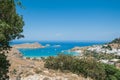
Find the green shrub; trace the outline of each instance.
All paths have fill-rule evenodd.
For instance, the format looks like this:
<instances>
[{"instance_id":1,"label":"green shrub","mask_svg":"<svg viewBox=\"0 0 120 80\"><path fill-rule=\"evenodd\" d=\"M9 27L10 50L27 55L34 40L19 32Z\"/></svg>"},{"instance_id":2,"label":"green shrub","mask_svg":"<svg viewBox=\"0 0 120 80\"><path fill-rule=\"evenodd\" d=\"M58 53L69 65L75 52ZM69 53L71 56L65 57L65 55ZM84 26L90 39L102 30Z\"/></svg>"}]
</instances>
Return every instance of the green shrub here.
<instances>
[{"instance_id":1,"label":"green shrub","mask_svg":"<svg viewBox=\"0 0 120 80\"><path fill-rule=\"evenodd\" d=\"M45 60L45 67L49 69L59 70L63 71L66 70L70 71L79 75L81 75L87 78L87 77L91 77L94 80L120 80L120 71L113 66L111 65L104 64L97 62L98 61L93 58L88 57L79 59L74 57L70 55L67 55L61 54L55 57L49 57L46 59Z\"/></svg>"},{"instance_id":2,"label":"green shrub","mask_svg":"<svg viewBox=\"0 0 120 80\"><path fill-rule=\"evenodd\" d=\"M30 57L26 57L26 59L30 59Z\"/></svg>"},{"instance_id":3,"label":"green shrub","mask_svg":"<svg viewBox=\"0 0 120 80\"><path fill-rule=\"evenodd\" d=\"M110 80L120 80L120 70L116 69L113 65L104 64L105 66L106 78L106 79ZM117 79L115 79L115 78L116 78Z\"/></svg>"},{"instance_id":4,"label":"green shrub","mask_svg":"<svg viewBox=\"0 0 120 80\"><path fill-rule=\"evenodd\" d=\"M83 58L85 59L78 59L70 55L65 55L61 54L56 57L48 57L46 60L45 66L46 68L58 70L58 69L62 71L64 70L68 70L74 73L83 75L85 77L90 77L94 79L100 80L104 80L102 79L106 77L103 75L105 75L104 71L105 72L103 68L102 69L103 65L100 65L102 64L96 62L95 60L91 59ZM105 77L101 77L101 75L103 76Z\"/></svg>"}]
</instances>

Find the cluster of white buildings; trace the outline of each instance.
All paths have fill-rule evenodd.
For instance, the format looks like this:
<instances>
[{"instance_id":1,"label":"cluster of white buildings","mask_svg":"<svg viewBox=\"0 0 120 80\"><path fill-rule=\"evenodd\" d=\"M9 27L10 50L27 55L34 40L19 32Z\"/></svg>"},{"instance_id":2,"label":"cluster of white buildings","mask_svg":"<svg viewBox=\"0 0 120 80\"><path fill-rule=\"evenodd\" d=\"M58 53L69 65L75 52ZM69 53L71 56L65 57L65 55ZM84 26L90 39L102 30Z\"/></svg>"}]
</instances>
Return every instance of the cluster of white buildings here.
<instances>
[{"instance_id":1,"label":"cluster of white buildings","mask_svg":"<svg viewBox=\"0 0 120 80\"><path fill-rule=\"evenodd\" d=\"M87 50L92 51L94 51L98 53L103 53L114 54L120 56L120 49L118 49L112 48L111 50L103 47L104 46L108 46L106 45L93 45L95 46L88 47ZM106 60L104 59L102 60L103 59L99 60L100 62L108 64L115 65L116 62L120 60L120 59L116 59Z\"/></svg>"},{"instance_id":2,"label":"cluster of white buildings","mask_svg":"<svg viewBox=\"0 0 120 80\"><path fill-rule=\"evenodd\" d=\"M87 51L88 50L93 51L100 53L100 52L105 53L113 53L120 56L120 49L110 49L112 50L105 48L102 47L104 46L108 46L106 45L93 45L95 46L88 47Z\"/></svg>"}]
</instances>

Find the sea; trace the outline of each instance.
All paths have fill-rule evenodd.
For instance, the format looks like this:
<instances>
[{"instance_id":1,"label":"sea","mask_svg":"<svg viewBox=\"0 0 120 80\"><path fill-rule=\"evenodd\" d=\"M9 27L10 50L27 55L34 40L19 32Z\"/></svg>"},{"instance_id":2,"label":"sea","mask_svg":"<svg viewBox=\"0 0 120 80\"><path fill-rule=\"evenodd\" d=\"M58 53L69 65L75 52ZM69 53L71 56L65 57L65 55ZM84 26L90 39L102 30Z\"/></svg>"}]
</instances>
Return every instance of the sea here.
<instances>
[{"instance_id":1,"label":"sea","mask_svg":"<svg viewBox=\"0 0 120 80\"><path fill-rule=\"evenodd\" d=\"M81 42L67 41L18 41L20 42L16 41L14 42L10 42L10 45L22 44L27 43L31 43L38 42L40 44L47 47L43 48L31 49L18 49L24 57L37 57L35 58L41 57L56 56L57 56L57 55L62 53L63 54L77 55L81 54L79 53L70 51L70 49L74 48L75 47L83 47L87 46L98 45L104 44L107 42Z\"/></svg>"}]
</instances>

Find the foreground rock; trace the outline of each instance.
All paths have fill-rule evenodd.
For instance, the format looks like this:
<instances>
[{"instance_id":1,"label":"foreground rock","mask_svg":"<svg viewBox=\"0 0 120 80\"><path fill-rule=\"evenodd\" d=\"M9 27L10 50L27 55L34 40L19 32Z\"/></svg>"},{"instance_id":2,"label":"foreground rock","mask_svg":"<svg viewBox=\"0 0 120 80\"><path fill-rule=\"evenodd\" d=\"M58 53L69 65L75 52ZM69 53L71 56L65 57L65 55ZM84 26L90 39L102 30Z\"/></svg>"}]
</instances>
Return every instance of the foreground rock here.
<instances>
[{"instance_id":1,"label":"foreground rock","mask_svg":"<svg viewBox=\"0 0 120 80\"><path fill-rule=\"evenodd\" d=\"M34 74L36 75L31 75L27 77L23 78L20 79L23 80L92 80L88 78L87 79L80 77L79 76L75 74L72 75L68 74L70 75L66 74L62 75L50 76L43 75L39 74ZM53 74L54 74L54 73L53 72Z\"/></svg>"},{"instance_id":2,"label":"foreground rock","mask_svg":"<svg viewBox=\"0 0 120 80\"><path fill-rule=\"evenodd\" d=\"M43 46L37 42L33 43L28 43L15 45L14 44L13 48L18 48L16 49L21 48L44 48L44 46Z\"/></svg>"}]
</instances>

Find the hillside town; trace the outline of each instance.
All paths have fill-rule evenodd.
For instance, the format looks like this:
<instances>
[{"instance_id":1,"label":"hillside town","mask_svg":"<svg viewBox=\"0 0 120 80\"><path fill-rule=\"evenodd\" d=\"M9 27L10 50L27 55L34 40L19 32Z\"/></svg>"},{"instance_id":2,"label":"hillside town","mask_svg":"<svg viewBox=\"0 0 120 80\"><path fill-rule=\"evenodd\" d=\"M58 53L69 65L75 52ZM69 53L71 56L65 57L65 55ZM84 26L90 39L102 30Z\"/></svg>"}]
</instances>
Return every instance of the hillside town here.
<instances>
[{"instance_id":1,"label":"hillside town","mask_svg":"<svg viewBox=\"0 0 120 80\"><path fill-rule=\"evenodd\" d=\"M91 53L87 55L89 55L92 53L93 54L97 54L99 57L101 55L106 56L113 57L109 59L110 58L102 58L102 56L99 60L100 62L112 65L115 65L120 68L120 38L118 38L109 43L101 45L97 45L82 47L75 47L72 49L70 50L72 51L79 52L81 57L86 56L85 54L86 52L89 53Z\"/></svg>"}]
</instances>

